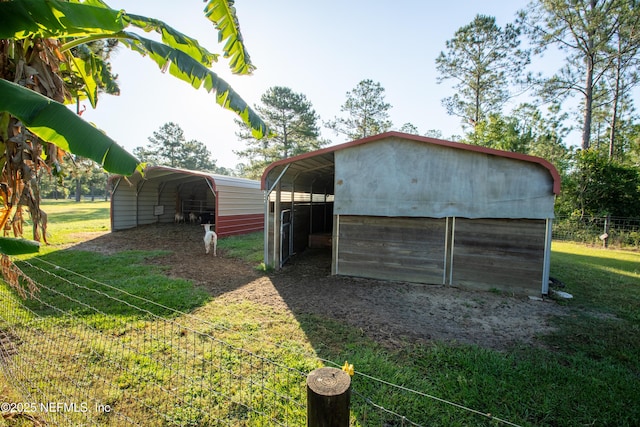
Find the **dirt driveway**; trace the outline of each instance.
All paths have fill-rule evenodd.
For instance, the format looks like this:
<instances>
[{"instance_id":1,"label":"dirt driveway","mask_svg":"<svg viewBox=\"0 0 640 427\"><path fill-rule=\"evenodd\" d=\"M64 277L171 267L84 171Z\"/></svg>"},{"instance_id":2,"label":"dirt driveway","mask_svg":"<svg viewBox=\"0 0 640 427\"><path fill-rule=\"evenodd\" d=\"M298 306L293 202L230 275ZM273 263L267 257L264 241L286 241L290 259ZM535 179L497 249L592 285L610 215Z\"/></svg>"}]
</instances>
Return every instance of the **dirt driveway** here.
<instances>
[{"instance_id":1,"label":"dirt driveway","mask_svg":"<svg viewBox=\"0 0 640 427\"><path fill-rule=\"evenodd\" d=\"M137 249L148 250L161 249L173 251L169 255L154 259L152 262L170 267L170 275L191 280L198 285L205 287L214 297L234 301L247 300L290 310L295 314L310 313L348 323L386 346L395 347L404 341L427 342L434 340L456 341L501 350L516 342L536 345L536 336L553 331L552 316L565 314L565 309L551 300L535 301L526 297L506 295L492 292L466 291L448 287L330 276L330 255L327 251L308 250L294 257L294 261L281 271L265 275L256 272L251 265L225 256L224 250L220 250L217 257L205 255L201 226L171 224L145 227L113 233L90 233L83 236L84 241L73 248L106 253Z\"/></svg>"}]
</instances>

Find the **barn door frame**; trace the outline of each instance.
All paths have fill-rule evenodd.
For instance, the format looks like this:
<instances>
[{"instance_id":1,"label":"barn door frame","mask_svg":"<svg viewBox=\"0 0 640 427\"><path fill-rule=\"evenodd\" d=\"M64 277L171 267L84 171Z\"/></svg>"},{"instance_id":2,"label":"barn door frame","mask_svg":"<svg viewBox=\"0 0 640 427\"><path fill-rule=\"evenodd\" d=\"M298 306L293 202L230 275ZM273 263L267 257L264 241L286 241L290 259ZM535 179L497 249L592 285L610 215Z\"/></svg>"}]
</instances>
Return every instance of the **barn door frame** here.
<instances>
[{"instance_id":1,"label":"barn door frame","mask_svg":"<svg viewBox=\"0 0 640 427\"><path fill-rule=\"evenodd\" d=\"M293 252L293 209L285 209L280 212L280 236L281 240L280 249L280 263L279 267L282 268L285 263L289 260Z\"/></svg>"}]
</instances>

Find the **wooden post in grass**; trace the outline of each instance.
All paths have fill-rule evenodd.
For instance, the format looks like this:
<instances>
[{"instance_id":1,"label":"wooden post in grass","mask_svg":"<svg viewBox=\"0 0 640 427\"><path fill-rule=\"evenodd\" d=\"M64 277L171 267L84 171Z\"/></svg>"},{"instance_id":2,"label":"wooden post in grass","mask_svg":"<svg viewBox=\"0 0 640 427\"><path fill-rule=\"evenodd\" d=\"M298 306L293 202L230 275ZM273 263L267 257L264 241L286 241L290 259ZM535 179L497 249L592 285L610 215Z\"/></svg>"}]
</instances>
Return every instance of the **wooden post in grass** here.
<instances>
[{"instance_id":1,"label":"wooden post in grass","mask_svg":"<svg viewBox=\"0 0 640 427\"><path fill-rule=\"evenodd\" d=\"M326 367L313 370L308 376L307 381L307 427L349 427L349 413L351 385L351 376L346 372L336 368Z\"/></svg>"}]
</instances>

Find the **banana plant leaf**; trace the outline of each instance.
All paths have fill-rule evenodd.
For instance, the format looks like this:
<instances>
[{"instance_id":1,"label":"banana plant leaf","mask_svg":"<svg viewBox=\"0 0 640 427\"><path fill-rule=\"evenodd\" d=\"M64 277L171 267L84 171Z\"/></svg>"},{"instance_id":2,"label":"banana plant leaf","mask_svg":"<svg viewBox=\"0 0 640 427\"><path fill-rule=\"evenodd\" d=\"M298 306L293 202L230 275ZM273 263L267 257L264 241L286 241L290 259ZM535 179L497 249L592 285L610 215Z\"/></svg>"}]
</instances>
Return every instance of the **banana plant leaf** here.
<instances>
[{"instance_id":1,"label":"banana plant leaf","mask_svg":"<svg viewBox=\"0 0 640 427\"><path fill-rule=\"evenodd\" d=\"M118 38L126 45L143 54L147 54L158 63L168 61L159 57L158 52L165 49L171 53L170 73L188 82L195 88L203 87L210 92L215 91L217 104L238 114L251 129L254 137L261 138L268 134L267 127L261 119L229 85L208 69L218 56L208 51L196 41L158 20L111 9L104 3L98 0L82 3L51 0L14 0L9 2L0 2L0 39L21 39L31 37L55 37L64 41L63 50L100 38ZM220 41L227 40L223 50L230 61L231 70L236 73L250 73L255 67L251 64L243 44L232 0L210 0L205 10L206 16L217 26ZM149 42L134 33L123 31L131 25L148 32L154 31L160 34L162 43L155 42L153 48L147 51L142 46L150 46ZM93 83L90 77L78 71L80 66L76 63L76 74L86 82L89 88ZM183 55L175 54L180 51Z\"/></svg>"},{"instance_id":2,"label":"banana plant leaf","mask_svg":"<svg viewBox=\"0 0 640 427\"><path fill-rule=\"evenodd\" d=\"M214 23L219 35L218 40L220 43L226 40L223 50L225 58L229 58L231 71L237 74L250 74L255 70L255 66L251 63L249 55L244 45L237 18L233 0L209 0L204 11L207 18Z\"/></svg>"},{"instance_id":3,"label":"banana plant leaf","mask_svg":"<svg viewBox=\"0 0 640 427\"><path fill-rule=\"evenodd\" d=\"M104 169L110 172L127 176L132 174L138 169L142 170L143 165L132 155L101 131L79 117L64 105L50 99L31 90L6 80L0 79L0 112L6 112L16 117L33 133L45 141L55 144L64 150L93 160L103 165Z\"/></svg>"},{"instance_id":4,"label":"banana plant leaf","mask_svg":"<svg viewBox=\"0 0 640 427\"><path fill-rule=\"evenodd\" d=\"M38 38L83 37L93 34L100 34L111 33L120 31L126 27L120 12L109 8L55 0L15 0L7 2L0 2L0 39L21 39L33 37Z\"/></svg>"},{"instance_id":5,"label":"banana plant leaf","mask_svg":"<svg viewBox=\"0 0 640 427\"><path fill-rule=\"evenodd\" d=\"M70 43L67 48L86 42L85 38L109 38L133 25L147 32L155 31L162 35L162 42L182 51L209 66L217 59L217 55L213 54L199 44L198 41L181 33L159 20L137 15L129 15L125 12L112 9L103 4L102 6L51 0L16 0L9 2L0 2L0 39L49 38L55 38L66 39L72 37L77 38Z\"/></svg>"},{"instance_id":6,"label":"banana plant leaf","mask_svg":"<svg viewBox=\"0 0 640 427\"><path fill-rule=\"evenodd\" d=\"M0 237L0 253L13 256L33 253L37 253L39 251L40 245L38 242L30 240L4 237Z\"/></svg>"}]
</instances>

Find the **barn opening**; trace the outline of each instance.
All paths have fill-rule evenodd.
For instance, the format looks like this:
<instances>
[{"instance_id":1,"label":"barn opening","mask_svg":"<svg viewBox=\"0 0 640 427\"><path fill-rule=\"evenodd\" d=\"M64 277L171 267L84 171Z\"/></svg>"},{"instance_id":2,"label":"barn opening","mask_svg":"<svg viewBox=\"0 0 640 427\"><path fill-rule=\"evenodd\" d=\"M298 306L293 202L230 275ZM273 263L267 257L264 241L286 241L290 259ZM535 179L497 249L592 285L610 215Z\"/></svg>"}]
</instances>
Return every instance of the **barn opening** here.
<instances>
[{"instance_id":1,"label":"barn opening","mask_svg":"<svg viewBox=\"0 0 640 427\"><path fill-rule=\"evenodd\" d=\"M331 252L332 245L334 196L333 181L334 171L332 154L330 152L326 157L316 156L307 160L288 164L279 178L265 192L266 209L265 220L265 260L272 254L278 267L282 267L292 256L307 249ZM330 264L330 257L326 258Z\"/></svg>"}]
</instances>

